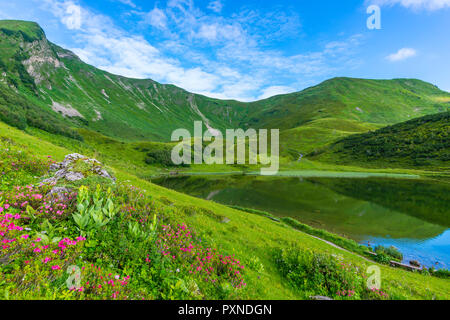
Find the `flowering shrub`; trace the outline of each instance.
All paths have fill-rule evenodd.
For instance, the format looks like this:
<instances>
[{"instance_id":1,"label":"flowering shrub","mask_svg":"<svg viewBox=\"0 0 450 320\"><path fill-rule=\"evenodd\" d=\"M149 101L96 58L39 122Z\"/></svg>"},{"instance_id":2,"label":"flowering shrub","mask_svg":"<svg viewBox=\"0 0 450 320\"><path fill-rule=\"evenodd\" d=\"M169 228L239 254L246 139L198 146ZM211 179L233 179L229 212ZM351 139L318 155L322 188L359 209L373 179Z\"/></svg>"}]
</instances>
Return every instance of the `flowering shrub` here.
<instances>
[{"instance_id":1,"label":"flowering shrub","mask_svg":"<svg viewBox=\"0 0 450 320\"><path fill-rule=\"evenodd\" d=\"M169 225L164 225L157 241L157 244L163 256L166 256L181 266L186 267L189 273L194 275L203 280L212 284L217 284L221 282L229 282L233 287L238 289L246 286L242 273L245 268L234 256L228 256L219 254L217 250L212 248L206 248L201 245L193 232L185 225L181 224L174 228Z\"/></svg>"},{"instance_id":2,"label":"flowering shrub","mask_svg":"<svg viewBox=\"0 0 450 320\"><path fill-rule=\"evenodd\" d=\"M69 267L68 272L73 276L73 286L68 289L73 293L74 298L78 299L125 300L132 298L136 298L129 287L130 276L121 277L121 276L93 264L89 264L79 268L75 266L71 269ZM79 286L76 285L78 281Z\"/></svg>"},{"instance_id":3,"label":"flowering shrub","mask_svg":"<svg viewBox=\"0 0 450 320\"><path fill-rule=\"evenodd\" d=\"M48 171L50 164L54 163L50 156L46 160L42 160L32 155L25 150L25 148L17 145L11 140L7 138L1 137L0 140L0 190L7 190L11 185L18 184L24 184L32 181L34 176L40 176Z\"/></svg>"},{"instance_id":4,"label":"flowering shrub","mask_svg":"<svg viewBox=\"0 0 450 320\"><path fill-rule=\"evenodd\" d=\"M293 286L306 294L306 297L319 295L326 296L339 300L376 299L385 299L389 297L385 292L371 291L367 288L365 280L368 277L358 268L351 264L345 263L341 261L337 257L329 255L316 253L312 251L293 247L288 249L278 249L275 253L275 260L281 273L289 282Z\"/></svg>"},{"instance_id":5,"label":"flowering shrub","mask_svg":"<svg viewBox=\"0 0 450 320\"><path fill-rule=\"evenodd\" d=\"M0 218L0 273L2 276L2 285L7 288L8 292L20 295L21 292L32 291L38 293L42 290L44 290L57 279L62 278L64 269L75 262L78 258L82 251L83 243L86 239L81 237L74 240L67 238L54 242L44 241L42 238L34 237L27 233L20 223L23 218L19 213L6 213L5 210L11 211L11 207L4 206Z\"/></svg>"},{"instance_id":6,"label":"flowering shrub","mask_svg":"<svg viewBox=\"0 0 450 320\"><path fill-rule=\"evenodd\" d=\"M23 187L17 186L6 192L0 192L0 202L3 202L7 206L20 210L21 214L27 216L23 219L34 219L37 217L44 218L48 218L53 220L66 218L73 210L73 205L78 194L72 192L59 195L49 195L49 193L51 186L46 185L34 186L29 185Z\"/></svg>"}]
</instances>

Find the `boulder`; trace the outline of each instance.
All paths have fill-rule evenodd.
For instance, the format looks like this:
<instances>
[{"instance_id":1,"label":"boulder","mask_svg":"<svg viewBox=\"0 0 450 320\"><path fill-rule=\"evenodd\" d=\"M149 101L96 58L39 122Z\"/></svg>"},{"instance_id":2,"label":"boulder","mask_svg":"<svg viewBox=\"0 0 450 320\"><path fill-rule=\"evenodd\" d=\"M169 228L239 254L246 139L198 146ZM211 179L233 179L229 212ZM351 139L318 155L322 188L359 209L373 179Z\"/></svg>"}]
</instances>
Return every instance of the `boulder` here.
<instances>
[{"instance_id":1,"label":"boulder","mask_svg":"<svg viewBox=\"0 0 450 320\"><path fill-rule=\"evenodd\" d=\"M70 195L72 191L71 189L64 187L55 187L46 195L49 196L52 202L53 202L58 199L59 200L65 202L68 200Z\"/></svg>"},{"instance_id":2,"label":"boulder","mask_svg":"<svg viewBox=\"0 0 450 320\"><path fill-rule=\"evenodd\" d=\"M50 172L54 172L53 176L43 181L44 183L55 184L61 180L65 180L69 182L73 182L81 180L90 175L95 175L115 181L116 179L105 170L102 165L98 160L89 158L77 153L73 153L66 156L63 162L52 164L50 167ZM85 163L87 169L82 172L76 169L75 164L81 161Z\"/></svg>"}]
</instances>

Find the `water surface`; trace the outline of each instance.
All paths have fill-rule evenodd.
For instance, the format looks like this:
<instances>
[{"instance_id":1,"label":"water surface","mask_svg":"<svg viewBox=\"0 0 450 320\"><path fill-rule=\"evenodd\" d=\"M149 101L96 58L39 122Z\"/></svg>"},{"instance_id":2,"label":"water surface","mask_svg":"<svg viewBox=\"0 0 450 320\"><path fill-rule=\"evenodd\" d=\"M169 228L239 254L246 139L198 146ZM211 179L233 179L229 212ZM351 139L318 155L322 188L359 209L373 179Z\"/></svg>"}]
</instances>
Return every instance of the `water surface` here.
<instances>
[{"instance_id":1,"label":"water surface","mask_svg":"<svg viewBox=\"0 0 450 320\"><path fill-rule=\"evenodd\" d=\"M450 268L450 185L446 183L407 178L398 179L377 177L327 177L316 177L308 175L304 177L221 176L192 176L161 178L152 181L163 186L198 197L229 205L233 205L266 211L280 217L292 217L303 223L348 237L364 244L374 246L381 244L387 246L393 245L402 251L406 261L417 260L429 267Z\"/></svg>"}]
</instances>

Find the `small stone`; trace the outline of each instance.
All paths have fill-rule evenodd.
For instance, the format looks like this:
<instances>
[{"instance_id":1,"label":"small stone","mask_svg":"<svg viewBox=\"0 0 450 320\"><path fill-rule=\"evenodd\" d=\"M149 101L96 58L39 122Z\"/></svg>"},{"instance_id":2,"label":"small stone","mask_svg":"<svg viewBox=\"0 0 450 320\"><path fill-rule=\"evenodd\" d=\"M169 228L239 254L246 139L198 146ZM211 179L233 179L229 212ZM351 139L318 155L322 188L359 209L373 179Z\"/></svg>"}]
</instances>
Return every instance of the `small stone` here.
<instances>
[{"instance_id":1,"label":"small stone","mask_svg":"<svg viewBox=\"0 0 450 320\"><path fill-rule=\"evenodd\" d=\"M309 298L313 300L328 301L332 301L333 299L328 297L322 296L312 296Z\"/></svg>"},{"instance_id":2,"label":"small stone","mask_svg":"<svg viewBox=\"0 0 450 320\"><path fill-rule=\"evenodd\" d=\"M231 220L227 217L223 217L222 221L221 222L221 223L226 224L230 222Z\"/></svg>"}]
</instances>

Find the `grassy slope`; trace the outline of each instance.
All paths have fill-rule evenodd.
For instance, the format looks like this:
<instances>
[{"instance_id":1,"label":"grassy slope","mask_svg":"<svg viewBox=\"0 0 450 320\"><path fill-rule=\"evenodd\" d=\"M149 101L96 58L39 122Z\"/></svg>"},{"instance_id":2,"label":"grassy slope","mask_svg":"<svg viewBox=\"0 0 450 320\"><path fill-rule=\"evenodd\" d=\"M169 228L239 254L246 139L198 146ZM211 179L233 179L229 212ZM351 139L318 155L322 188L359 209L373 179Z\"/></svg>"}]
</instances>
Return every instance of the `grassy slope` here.
<instances>
[{"instance_id":1,"label":"grassy slope","mask_svg":"<svg viewBox=\"0 0 450 320\"><path fill-rule=\"evenodd\" d=\"M380 129L376 131L352 136L340 140L325 150L317 156L311 157L322 161L343 164L356 164L366 167L397 167L434 168L443 171L449 171L450 155L450 141L449 137L450 131L450 111L415 119L402 123Z\"/></svg>"},{"instance_id":2,"label":"grassy slope","mask_svg":"<svg viewBox=\"0 0 450 320\"><path fill-rule=\"evenodd\" d=\"M191 205L212 210L217 214L228 217L231 221L227 224L219 223L218 221L202 215L185 216L181 218L198 230L207 234L213 239L218 246L227 251L239 255L245 262L255 256L259 258L265 267L265 271L261 273L249 271L247 277L248 286L246 294L250 299L298 299L305 298L286 284L278 272L271 256L272 249L289 245L290 242L295 242L298 246L341 255L348 261L364 267L372 264L354 254L342 251L310 236L292 229L263 217L253 215L211 202L195 198L160 187L140 179L121 168L115 166L114 171L119 179L148 190L155 198L164 197L175 205ZM389 289L393 297L416 299L430 299L434 297L444 299L450 298L450 286L448 281L432 277L428 277L380 265L382 273L383 289ZM30 136L16 129L9 127L0 121L0 135L9 137L19 143L26 145L37 154L44 157L49 154L53 155L57 160L62 160L69 150L52 144L36 137Z\"/></svg>"},{"instance_id":3,"label":"grassy slope","mask_svg":"<svg viewBox=\"0 0 450 320\"><path fill-rule=\"evenodd\" d=\"M293 156L296 161L301 153L304 155L324 147L340 139L356 133L361 133L376 129L379 125L361 122L354 120L348 120L332 118L326 118L313 121L299 127L282 131L280 137L280 149L283 155L288 155Z\"/></svg>"}]
</instances>

